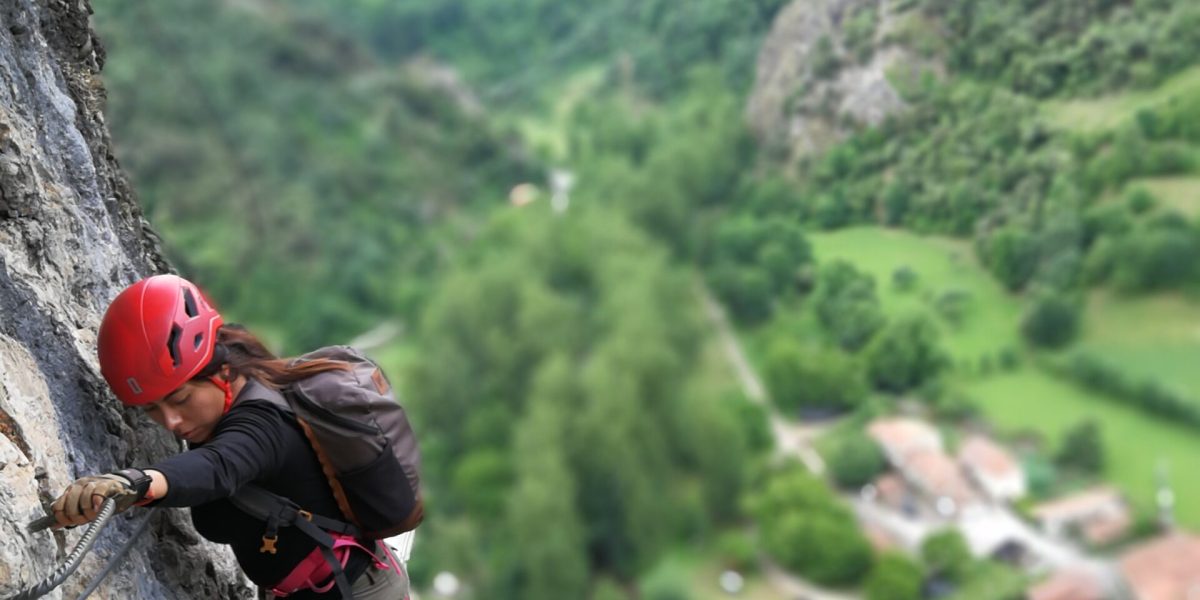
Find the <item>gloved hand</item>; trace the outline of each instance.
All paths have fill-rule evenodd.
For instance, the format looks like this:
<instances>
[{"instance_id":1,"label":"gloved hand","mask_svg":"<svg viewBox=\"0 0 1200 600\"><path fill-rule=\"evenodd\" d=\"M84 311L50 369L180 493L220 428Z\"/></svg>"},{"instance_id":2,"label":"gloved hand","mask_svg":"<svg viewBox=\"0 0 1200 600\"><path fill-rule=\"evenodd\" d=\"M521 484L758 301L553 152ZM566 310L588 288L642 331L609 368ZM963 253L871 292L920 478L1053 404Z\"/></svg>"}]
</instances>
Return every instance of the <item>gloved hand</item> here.
<instances>
[{"instance_id":1,"label":"gloved hand","mask_svg":"<svg viewBox=\"0 0 1200 600\"><path fill-rule=\"evenodd\" d=\"M141 471L134 469L126 469L120 472L80 478L70 485L52 504L52 511L58 527L82 525L95 519L105 498L116 498L116 512L121 512L143 499L149 487L150 478Z\"/></svg>"}]
</instances>

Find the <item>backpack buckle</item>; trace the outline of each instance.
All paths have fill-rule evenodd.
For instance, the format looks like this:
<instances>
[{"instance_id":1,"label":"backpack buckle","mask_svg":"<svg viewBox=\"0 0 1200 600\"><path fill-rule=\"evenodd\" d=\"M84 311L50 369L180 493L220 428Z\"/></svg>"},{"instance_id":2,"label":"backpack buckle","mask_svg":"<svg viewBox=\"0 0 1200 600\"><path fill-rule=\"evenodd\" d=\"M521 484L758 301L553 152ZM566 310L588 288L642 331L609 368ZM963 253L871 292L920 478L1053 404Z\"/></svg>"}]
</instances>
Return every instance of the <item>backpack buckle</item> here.
<instances>
[{"instance_id":1,"label":"backpack buckle","mask_svg":"<svg viewBox=\"0 0 1200 600\"><path fill-rule=\"evenodd\" d=\"M265 553L276 554L277 552L275 545L278 539L277 535L269 536L265 535L261 537L263 543L259 550L260 553Z\"/></svg>"}]
</instances>

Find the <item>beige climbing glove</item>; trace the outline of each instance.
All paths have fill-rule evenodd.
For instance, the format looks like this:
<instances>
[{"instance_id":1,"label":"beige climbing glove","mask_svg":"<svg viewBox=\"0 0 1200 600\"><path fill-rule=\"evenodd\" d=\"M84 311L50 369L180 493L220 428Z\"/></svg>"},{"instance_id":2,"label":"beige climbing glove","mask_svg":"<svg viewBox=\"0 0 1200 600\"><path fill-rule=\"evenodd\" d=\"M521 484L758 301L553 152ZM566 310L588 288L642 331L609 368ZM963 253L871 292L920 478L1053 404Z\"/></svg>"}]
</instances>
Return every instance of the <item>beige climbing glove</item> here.
<instances>
[{"instance_id":1,"label":"beige climbing glove","mask_svg":"<svg viewBox=\"0 0 1200 600\"><path fill-rule=\"evenodd\" d=\"M119 472L81 478L68 486L62 495L57 498L52 505L52 512L59 527L82 525L95 519L105 499L116 498L116 512L122 512L142 499L149 487L150 478L141 471L134 469L126 469Z\"/></svg>"}]
</instances>

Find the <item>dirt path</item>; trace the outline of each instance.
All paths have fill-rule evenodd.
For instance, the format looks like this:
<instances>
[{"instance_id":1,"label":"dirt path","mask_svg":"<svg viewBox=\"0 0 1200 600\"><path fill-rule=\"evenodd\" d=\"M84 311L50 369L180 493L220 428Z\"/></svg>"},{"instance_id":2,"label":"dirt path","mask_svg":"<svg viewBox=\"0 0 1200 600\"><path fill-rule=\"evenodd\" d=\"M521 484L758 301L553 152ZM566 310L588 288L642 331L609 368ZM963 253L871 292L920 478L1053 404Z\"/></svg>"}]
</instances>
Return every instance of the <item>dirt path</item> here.
<instances>
[{"instance_id":1,"label":"dirt path","mask_svg":"<svg viewBox=\"0 0 1200 600\"><path fill-rule=\"evenodd\" d=\"M811 472L821 476L825 470L825 463L812 446L812 441L825 429L825 425L807 425L794 423L782 417L769 401L767 391L751 366L739 341L735 335L722 307L704 285L698 283L697 290L709 319L718 333L724 353L736 373L745 394L750 400L765 407L769 414L771 426L776 442L776 453L783 456L792 455L799 457Z\"/></svg>"},{"instance_id":2,"label":"dirt path","mask_svg":"<svg viewBox=\"0 0 1200 600\"><path fill-rule=\"evenodd\" d=\"M776 456L797 456L812 473L821 474L825 469L824 462L812 446L812 442L825 427L792 423L782 417L770 403L768 395L759 378L751 366L739 341L735 336L723 309L703 284L696 284L697 293L702 302L707 316L718 333L723 350L730 364L735 371L747 398L767 409L776 443ZM859 600L859 595L826 590L788 572L769 560L763 560L761 567L764 575L769 584L787 600Z\"/></svg>"}]
</instances>

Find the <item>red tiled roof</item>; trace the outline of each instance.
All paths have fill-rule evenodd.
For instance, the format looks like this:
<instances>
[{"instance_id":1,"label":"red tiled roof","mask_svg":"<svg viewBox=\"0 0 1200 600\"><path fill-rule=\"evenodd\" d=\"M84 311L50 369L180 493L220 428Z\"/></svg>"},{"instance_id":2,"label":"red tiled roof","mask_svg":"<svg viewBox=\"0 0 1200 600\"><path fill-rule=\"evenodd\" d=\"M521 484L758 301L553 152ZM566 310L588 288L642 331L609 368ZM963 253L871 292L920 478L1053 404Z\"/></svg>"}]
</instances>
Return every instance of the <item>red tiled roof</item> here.
<instances>
[{"instance_id":1,"label":"red tiled roof","mask_svg":"<svg viewBox=\"0 0 1200 600\"><path fill-rule=\"evenodd\" d=\"M910 478L928 494L939 497L948 497L956 501L959 505L977 499L976 494L963 475L957 463L940 451L926 450L910 453L907 457L903 468L906 474Z\"/></svg>"},{"instance_id":2,"label":"red tiled roof","mask_svg":"<svg viewBox=\"0 0 1200 600\"><path fill-rule=\"evenodd\" d=\"M867 428L868 434L897 458L901 457L913 451L937 449L942 449L940 433L926 422L916 419L900 417L874 420Z\"/></svg>"},{"instance_id":3,"label":"red tiled roof","mask_svg":"<svg viewBox=\"0 0 1200 600\"><path fill-rule=\"evenodd\" d=\"M993 442L982 436L971 436L961 445L958 456L962 463L991 477L999 479L1020 475L1020 469L1017 463L1009 453Z\"/></svg>"},{"instance_id":4,"label":"red tiled roof","mask_svg":"<svg viewBox=\"0 0 1200 600\"><path fill-rule=\"evenodd\" d=\"M1114 489L1106 486L1087 490L1044 503L1038 505L1033 508L1033 514L1040 519L1047 519L1071 521L1089 518L1093 515L1102 513L1112 507L1118 507L1121 512L1127 512L1123 501L1119 493Z\"/></svg>"},{"instance_id":5,"label":"red tiled roof","mask_svg":"<svg viewBox=\"0 0 1200 600\"><path fill-rule=\"evenodd\" d=\"M1138 600L1189 600L1200 597L1200 536L1180 532L1166 535L1138 546L1125 554L1120 561L1121 571L1133 590Z\"/></svg>"}]
</instances>

